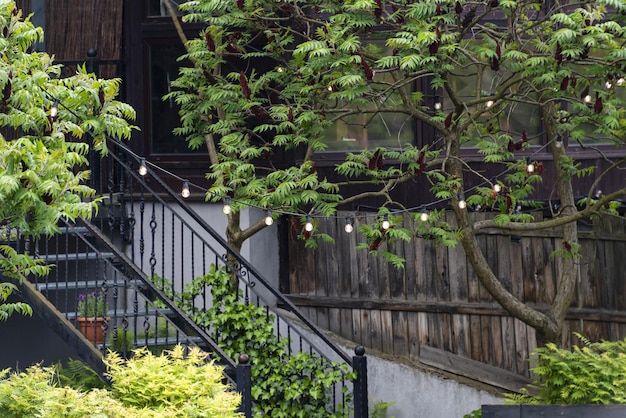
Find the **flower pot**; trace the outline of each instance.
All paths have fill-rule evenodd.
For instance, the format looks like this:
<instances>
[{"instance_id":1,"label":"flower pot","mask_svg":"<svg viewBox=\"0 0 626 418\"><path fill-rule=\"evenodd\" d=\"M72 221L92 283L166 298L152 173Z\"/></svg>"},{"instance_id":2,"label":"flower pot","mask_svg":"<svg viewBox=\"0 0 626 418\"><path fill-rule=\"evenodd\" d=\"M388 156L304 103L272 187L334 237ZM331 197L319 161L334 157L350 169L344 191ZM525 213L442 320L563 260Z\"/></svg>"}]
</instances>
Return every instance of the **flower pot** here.
<instances>
[{"instance_id":1,"label":"flower pot","mask_svg":"<svg viewBox=\"0 0 626 418\"><path fill-rule=\"evenodd\" d=\"M91 342L96 345L104 343L104 332L108 327L109 317L89 317L91 318L83 317L78 317L77 319L81 333Z\"/></svg>"}]
</instances>

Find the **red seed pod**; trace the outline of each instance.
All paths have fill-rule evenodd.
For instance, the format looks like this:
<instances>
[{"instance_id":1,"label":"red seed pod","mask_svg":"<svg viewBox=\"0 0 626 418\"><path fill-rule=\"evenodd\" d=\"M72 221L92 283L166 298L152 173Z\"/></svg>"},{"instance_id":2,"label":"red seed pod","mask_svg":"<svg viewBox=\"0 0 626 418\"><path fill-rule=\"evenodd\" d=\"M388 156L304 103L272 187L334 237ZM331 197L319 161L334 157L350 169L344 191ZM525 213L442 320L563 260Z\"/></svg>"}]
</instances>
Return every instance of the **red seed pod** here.
<instances>
[{"instance_id":1,"label":"red seed pod","mask_svg":"<svg viewBox=\"0 0 626 418\"><path fill-rule=\"evenodd\" d=\"M360 55L361 59L361 63L367 80L370 81L373 79L373 73L367 62L367 61L363 54L361 53Z\"/></svg>"},{"instance_id":2,"label":"red seed pod","mask_svg":"<svg viewBox=\"0 0 626 418\"><path fill-rule=\"evenodd\" d=\"M450 112L447 116L444 122L444 125L446 129L450 128L452 122L453 112Z\"/></svg>"},{"instance_id":3,"label":"red seed pod","mask_svg":"<svg viewBox=\"0 0 626 418\"><path fill-rule=\"evenodd\" d=\"M382 7L381 0L375 0L376 6L376 7L374 10L374 14L376 18L376 19L380 21L382 16Z\"/></svg>"},{"instance_id":4,"label":"red seed pod","mask_svg":"<svg viewBox=\"0 0 626 418\"><path fill-rule=\"evenodd\" d=\"M205 34L205 42L209 51L214 52L215 52L215 45L209 32L207 31Z\"/></svg>"},{"instance_id":5,"label":"red seed pod","mask_svg":"<svg viewBox=\"0 0 626 418\"><path fill-rule=\"evenodd\" d=\"M458 0L455 4L455 10L456 14L461 14L463 10L463 7L459 1Z\"/></svg>"},{"instance_id":6,"label":"red seed pod","mask_svg":"<svg viewBox=\"0 0 626 418\"><path fill-rule=\"evenodd\" d=\"M250 99L251 91L248 85L246 76L245 76L244 72L240 72L240 86L244 95L246 99Z\"/></svg>"},{"instance_id":7,"label":"red seed pod","mask_svg":"<svg viewBox=\"0 0 626 418\"><path fill-rule=\"evenodd\" d=\"M432 42L429 46L429 51L431 55L435 55L437 53L440 46L440 42L438 41L434 41L436 42Z\"/></svg>"},{"instance_id":8,"label":"red seed pod","mask_svg":"<svg viewBox=\"0 0 626 418\"><path fill-rule=\"evenodd\" d=\"M288 118L289 122L292 122L293 124L294 120L293 112L292 108L289 108L288 111Z\"/></svg>"},{"instance_id":9,"label":"red seed pod","mask_svg":"<svg viewBox=\"0 0 626 418\"><path fill-rule=\"evenodd\" d=\"M310 174L314 174L316 171L316 162L313 162L310 168L309 173Z\"/></svg>"},{"instance_id":10,"label":"red seed pod","mask_svg":"<svg viewBox=\"0 0 626 418\"><path fill-rule=\"evenodd\" d=\"M557 62L557 66L561 64L563 60L562 50L560 45L561 44L557 42L556 46L555 55L555 59Z\"/></svg>"},{"instance_id":11,"label":"red seed pod","mask_svg":"<svg viewBox=\"0 0 626 418\"><path fill-rule=\"evenodd\" d=\"M594 109L595 113L601 113L603 109L603 105L602 98L600 97L598 92L596 92L596 98L594 106Z\"/></svg>"},{"instance_id":12,"label":"red seed pod","mask_svg":"<svg viewBox=\"0 0 626 418\"><path fill-rule=\"evenodd\" d=\"M544 166L543 162L539 162L536 164L535 171L538 174L542 174L544 167Z\"/></svg>"},{"instance_id":13,"label":"red seed pod","mask_svg":"<svg viewBox=\"0 0 626 418\"><path fill-rule=\"evenodd\" d=\"M376 251L380 244L382 239L380 237L378 238L377 238L371 243L369 247L369 251Z\"/></svg>"},{"instance_id":14,"label":"red seed pod","mask_svg":"<svg viewBox=\"0 0 626 418\"><path fill-rule=\"evenodd\" d=\"M522 142L524 143L528 142L529 139L528 139L525 128L522 132Z\"/></svg>"},{"instance_id":15,"label":"red seed pod","mask_svg":"<svg viewBox=\"0 0 626 418\"><path fill-rule=\"evenodd\" d=\"M496 43L496 47L495 51L498 59L499 61L501 58L501 48L499 42L497 45Z\"/></svg>"},{"instance_id":16,"label":"red seed pod","mask_svg":"<svg viewBox=\"0 0 626 418\"><path fill-rule=\"evenodd\" d=\"M560 85L560 90L563 91L567 90L567 89L569 82L569 77L567 76L565 76L562 81Z\"/></svg>"},{"instance_id":17,"label":"red seed pod","mask_svg":"<svg viewBox=\"0 0 626 418\"><path fill-rule=\"evenodd\" d=\"M237 5L239 9L243 9L244 5L244 0L236 0Z\"/></svg>"},{"instance_id":18,"label":"red seed pod","mask_svg":"<svg viewBox=\"0 0 626 418\"><path fill-rule=\"evenodd\" d=\"M499 69L499 59L495 58L493 60L492 58L491 69L494 71L498 71Z\"/></svg>"},{"instance_id":19,"label":"red seed pod","mask_svg":"<svg viewBox=\"0 0 626 418\"><path fill-rule=\"evenodd\" d=\"M515 145L510 139L509 142L507 146L507 150L512 153L515 151Z\"/></svg>"}]
</instances>

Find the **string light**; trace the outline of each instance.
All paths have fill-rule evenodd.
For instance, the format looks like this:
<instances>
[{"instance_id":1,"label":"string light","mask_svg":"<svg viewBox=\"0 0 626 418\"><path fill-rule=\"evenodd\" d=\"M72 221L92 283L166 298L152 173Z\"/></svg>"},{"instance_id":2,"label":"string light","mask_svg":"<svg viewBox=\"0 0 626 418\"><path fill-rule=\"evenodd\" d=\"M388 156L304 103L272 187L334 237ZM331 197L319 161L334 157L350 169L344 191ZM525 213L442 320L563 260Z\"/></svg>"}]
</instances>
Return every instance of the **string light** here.
<instances>
[{"instance_id":1,"label":"string light","mask_svg":"<svg viewBox=\"0 0 626 418\"><path fill-rule=\"evenodd\" d=\"M607 89L611 89L613 85L611 80L613 79L610 79L605 82L605 88Z\"/></svg>"},{"instance_id":2,"label":"string light","mask_svg":"<svg viewBox=\"0 0 626 418\"><path fill-rule=\"evenodd\" d=\"M499 193L502 189L502 187L496 180L493 185L493 190L495 193Z\"/></svg>"},{"instance_id":3,"label":"string light","mask_svg":"<svg viewBox=\"0 0 626 418\"><path fill-rule=\"evenodd\" d=\"M460 209L464 209L467 207L467 203L466 202L461 194L462 193L458 193L457 195L458 201L458 206Z\"/></svg>"},{"instance_id":4,"label":"string light","mask_svg":"<svg viewBox=\"0 0 626 418\"><path fill-rule=\"evenodd\" d=\"M186 198L190 197L191 192L190 194L189 184L188 180L184 180L181 192L181 196L186 199Z\"/></svg>"},{"instance_id":5,"label":"string light","mask_svg":"<svg viewBox=\"0 0 626 418\"><path fill-rule=\"evenodd\" d=\"M439 95L435 95L434 100L434 109L437 110L441 110L442 108L442 103L441 103Z\"/></svg>"},{"instance_id":6,"label":"string light","mask_svg":"<svg viewBox=\"0 0 626 418\"><path fill-rule=\"evenodd\" d=\"M590 105L592 101L592 96L590 94L586 94L588 95L584 96L583 100L585 104Z\"/></svg>"},{"instance_id":7,"label":"string light","mask_svg":"<svg viewBox=\"0 0 626 418\"><path fill-rule=\"evenodd\" d=\"M313 230L313 225L311 220L311 216L309 215L306 216L305 231L310 232Z\"/></svg>"},{"instance_id":8,"label":"string light","mask_svg":"<svg viewBox=\"0 0 626 418\"><path fill-rule=\"evenodd\" d=\"M347 216L345 222L346 220L344 229L346 233L352 233L353 231L352 217Z\"/></svg>"},{"instance_id":9,"label":"string light","mask_svg":"<svg viewBox=\"0 0 626 418\"><path fill-rule=\"evenodd\" d=\"M224 201L224 204L222 210L225 215L229 215L231 213L232 209L230 205L230 198L226 198Z\"/></svg>"},{"instance_id":10,"label":"string light","mask_svg":"<svg viewBox=\"0 0 626 418\"><path fill-rule=\"evenodd\" d=\"M51 108L50 109L50 117L54 119L55 118L57 117L58 113L59 100L57 99L55 99Z\"/></svg>"},{"instance_id":11,"label":"string light","mask_svg":"<svg viewBox=\"0 0 626 418\"><path fill-rule=\"evenodd\" d=\"M148 171L147 163L145 158L140 156L135 153L123 143L107 136L106 140L112 142L129 154L140 161L138 171L141 176L145 176ZM423 209L419 219L426 221L429 216L425 206L434 206L444 202L448 199L442 198L442 199L423 205ZM179 176L157 165L151 164L151 166L168 175L182 180ZM224 198L223 212L226 214L231 214L230 198ZM458 202L459 208L463 209L467 207L467 203L459 192L458 195ZM304 228L309 232L313 230L313 225L311 221L311 215L307 215L307 221ZM352 219L347 218L345 228L346 232L353 230ZM534 155L544 150L550 144L548 142L535 150L532 155ZM622 85L624 82L624 77L615 75L616 85ZM590 103L592 100L591 95L586 95L584 101ZM560 136L555 138L557 148L562 140ZM296 213L280 212L287 215L299 215ZM493 100L489 100L487 104L489 107L493 105ZM417 208L409 208L404 210L407 212L415 210ZM511 170L512 166L504 171L501 175ZM207 192L209 191L199 186L195 186ZM476 184L471 190L481 186ZM53 101L55 104L59 103L58 99ZM245 205L252 207L256 207L247 203ZM328 89L333 90L332 84ZM53 113L55 112L51 107L50 111ZM439 100L434 103L441 103ZM534 164L531 169L534 170ZM186 180L188 188L188 181Z\"/></svg>"},{"instance_id":12,"label":"string light","mask_svg":"<svg viewBox=\"0 0 626 418\"><path fill-rule=\"evenodd\" d=\"M269 226L270 226L274 223L271 212L268 208L266 211L266 216L264 220L266 225Z\"/></svg>"},{"instance_id":13,"label":"string light","mask_svg":"<svg viewBox=\"0 0 626 418\"><path fill-rule=\"evenodd\" d=\"M615 78L617 78L616 85L621 87L622 86L624 85L625 79L622 75L620 75Z\"/></svg>"},{"instance_id":14,"label":"string light","mask_svg":"<svg viewBox=\"0 0 626 418\"><path fill-rule=\"evenodd\" d=\"M555 139L555 147L557 148L561 148L563 145L563 139L561 134L558 134Z\"/></svg>"},{"instance_id":15,"label":"string light","mask_svg":"<svg viewBox=\"0 0 626 418\"><path fill-rule=\"evenodd\" d=\"M139 168L138 166L138 171L139 175L144 176L146 175L148 171L147 169L146 162L145 158L141 158Z\"/></svg>"},{"instance_id":16,"label":"string light","mask_svg":"<svg viewBox=\"0 0 626 418\"><path fill-rule=\"evenodd\" d=\"M533 173L535 170L535 166L534 162L530 161L527 158L526 163L526 172L529 174Z\"/></svg>"},{"instance_id":17,"label":"string light","mask_svg":"<svg viewBox=\"0 0 626 418\"><path fill-rule=\"evenodd\" d=\"M486 107L489 108L493 106L494 102L494 101L490 99L490 101L489 99L486 103Z\"/></svg>"},{"instance_id":18,"label":"string light","mask_svg":"<svg viewBox=\"0 0 626 418\"><path fill-rule=\"evenodd\" d=\"M382 226L383 230L387 230L389 229L391 225L387 214L385 214L384 217L382 224Z\"/></svg>"}]
</instances>

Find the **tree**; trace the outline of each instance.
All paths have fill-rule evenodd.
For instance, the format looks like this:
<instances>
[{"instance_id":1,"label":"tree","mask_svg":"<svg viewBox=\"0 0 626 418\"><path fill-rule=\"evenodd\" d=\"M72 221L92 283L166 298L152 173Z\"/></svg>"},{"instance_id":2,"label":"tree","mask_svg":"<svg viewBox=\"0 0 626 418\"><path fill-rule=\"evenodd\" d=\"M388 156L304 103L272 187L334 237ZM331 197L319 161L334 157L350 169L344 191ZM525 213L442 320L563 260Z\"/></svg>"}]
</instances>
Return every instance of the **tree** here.
<instances>
[{"instance_id":1,"label":"tree","mask_svg":"<svg viewBox=\"0 0 626 418\"><path fill-rule=\"evenodd\" d=\"M60 79L61 68L48 54L31 51L32 44L43 39L42 28L35 28L28 18L24 19L13 1L1 0L0 5L0 136L0 223L3 231L1 239L30 239L59 232L58 221L63 218L71 221L79 216L90 217L97 208L97 199L83 199L94 195L94 191L85 184L89 177L88 154L91 146L102 153L106 152L105 135L128 138L133 127L126 121L135 118L134 110L128 105L115 100L119 90L120 80L100 80L80 67L75 75ZM1 245L0 250L0 273L4 276L0 282L0 320L5 320L15 311L32 315L30 307L20 302L12 303L6 302L19 282L31 274L44 275L49 271L49 267L8 245Z\"/></svg>"},{"instance_id":2,"label":"tree","mask_svg":"<svg viewBox=\"0 0 626 418\"><path fill-rule=\"evenodd\" d=\"M482 1L448 0L397 1L375 0L252 1L194 0L181 5L187 21L208 23L200 37L189 42L187 57L194 66L182 69L171 96L181 105L181 126L176 132L186 137L191 148L207 145L211 166L208 177L213 182L206 199L213 201L228 200L232 208L226 233L230 243L238 250L244 240L266 226L263 220L243 230L239 224L239 210L248 206L301 214L302 218L333 215L340 205L371 197L381 197L380 220L360 228L369 241L362 246L400 266L403 260L386 250L385 242L423 236L447 245L461 243L481 283L506 310L538 331L540 342L560 340L564 318L573 296L579 252L576 221L593 216L617 216L624 187L600 194L597 184L613 170L624 167L623 153L603 172L579 165L563 145L562 137L608 160L596 143L605 142L623 148L626 129L622 72L626 71L625 23L626 1L612 0L574 2L493 0ZM563 247L556 253L563 261L556 297L548 311L538 311L513 296L493 273L477 243L476 232L490 227L512 232L559 227L563 227ZM402 115L405 121L395 133L400 143L408 126L415 121L435 131L435 140L418 148L408 140L395 147L376 147L350 153L334 170L342 182L331 182L316 171L316 157L327 148L327 128L341 124L374 129L374 122L391 114ZM458 227L441 222L442 208L431 211L427 222L417 222L412 230L399 224L404 205L394 199L391 191L420 177L427 177L435 200L450 200ZM542 181L543 164L525 160L537 148L550 152L556 181L552 185L557 206L550 219L540 220L517 208L540 208L543 203L531 200L537 184ZM491 179L464 160L463 150L471 146L497 177ZM471 222L465 204L496 212L492 220ZM572 186L579 178L594 175L586 198L577 201ZM537 115L541 123L537 132L531 132L528 119L518 130L513 122L518 113ZM282 151L294 152L293 164L285 166L274 155ZM314 246L316 238L332 239L304 228L301 236ZM366 192L350 193L354 184L371 186ZM385 216L395 224L391 229L380 227Z\"/></svg>"}]
</instances>

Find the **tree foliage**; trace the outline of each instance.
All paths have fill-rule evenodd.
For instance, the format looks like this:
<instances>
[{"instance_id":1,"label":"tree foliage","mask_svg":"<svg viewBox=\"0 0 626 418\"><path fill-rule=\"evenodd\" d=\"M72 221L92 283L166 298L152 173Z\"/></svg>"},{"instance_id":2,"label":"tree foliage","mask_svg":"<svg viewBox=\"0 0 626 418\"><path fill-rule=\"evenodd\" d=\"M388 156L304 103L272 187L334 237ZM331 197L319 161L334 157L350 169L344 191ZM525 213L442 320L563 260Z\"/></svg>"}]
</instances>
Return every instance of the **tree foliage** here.
<instances>
[{"instance_id":1,"label":"tree foliage","mask_svg":"<svg viewBox=\"0 0 626 418\"><path fill-rule=\"evenodd\" d=\"M625 188L598 193L600 180L608 175L577 163L560 138L607 159L598 143L624 147L625 130L623 78L626 66L624 1L614 0L571 2L566 1L498 0L477 1L455 0L394 1L374 0L252 1L194 0L182 4L186 21L207 23L199 38L189 41L186 57L194 66L182 69L170 97L181 105L181 126L176 132L186 137L192 148L207 144L212 165L207 177L214 182L206 197L213 202L229 198L233 210L226 234L235 247L263 227L262 221L244 230L239 225L238 211L247 205L303 215L332 216L339 205L377 196L383 201L377 222L361 229L368 241L361 247L385 255L397 266L403 261L383 249L388 241L428 236L447 246L461 242L479 279L496 300L511 313L537 329L542 339L557 340L575 283L576 221L585 217L616 213ZM531 309L507 291L489 267L474 234L484 228L523 231L563 226L564 264L558 293L548 313ZM328 148L328 128L341 123L369 129L392 113L406 120L391 136L397 139L397 145L354 150L334 167L336 183L319 174L315 166L321 152ZM411 229L396 223L391 231L381 228L383 216L410 209L393 198L392 190L419 178L426 178L436 201L450 202L457 218L457 226L443 225L437 215ZM543 206L532 199L536 187L543 179L544 163L526 159L541 151L552 156L554 200L559 203L551 219L538 221L522 210ZM432 142L416 146L402 131L417 122L436 132ZM493 220L471 223L459 202L498 214ZM576 201L572 187L573 181L592 176L587 199ZM471 149L496 177L476 171L463 151ZM312 246L319 233L302 229L301 236ZM296 156L290 165L275 156L292 150ZM353 192L349 185L368 185L367 191ZM621 156L610 169L624 166ZM539 130L531 131L532 117Z\"/></svg>"},{"instance_id":2,"label":"tree foliage","mask_svg":"<svg viewBox=\"0 0 626 418\"><path fill-rule=\"evenodd\" d=\"M42 28L35 28L28 18L23 18L13 1L1 0L0 5L0 184L0 223L3 233L1 239L9 238L13 240L49 235L58 232L58 222L60 218L72 220L79 216L90 217L97 208L97 202L92 199L94 191L85 184L90 175L87 158L90 147L106 153L105 135L128 138L133 127L127 122L136 115L131 107L116 100L121 80L102 80L80 68L74 76L60 79L61 69L47 53L32 52L32 45L44 39ZM44 275L49 268L4 244L0 249L0 274L19 282L31 274ZM5 303L15 286L3 280L0 284L0 319L5 319L14 311L30 314L30 309L22 303Z\"/></svg>"}]
</instances>

